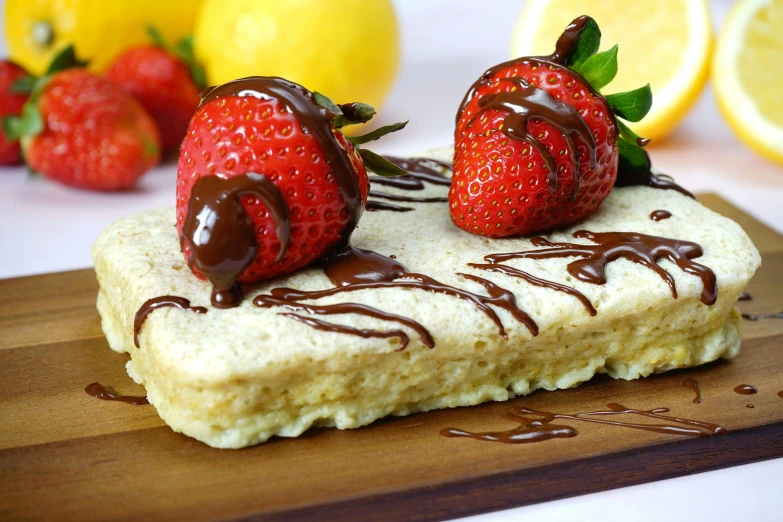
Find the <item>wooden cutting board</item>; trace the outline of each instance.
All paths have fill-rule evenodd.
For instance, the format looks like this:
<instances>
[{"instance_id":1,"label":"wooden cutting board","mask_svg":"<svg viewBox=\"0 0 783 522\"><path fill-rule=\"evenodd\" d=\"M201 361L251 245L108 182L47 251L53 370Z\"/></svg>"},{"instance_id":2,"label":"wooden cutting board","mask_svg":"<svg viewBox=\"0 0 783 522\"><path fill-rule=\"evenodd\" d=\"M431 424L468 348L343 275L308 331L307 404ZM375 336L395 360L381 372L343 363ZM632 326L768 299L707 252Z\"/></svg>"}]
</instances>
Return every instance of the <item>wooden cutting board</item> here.
<instances>
[{"instance_id":1,"label":"wooden cutting board","mask_svg":"<svg viewBox=\"0 0 783 522\"><path fill-rule=\"evenodd\" d=\"M74 519L199 520L236 518L287 519L432 520L484 512L783 456L783 351L783 320L746 321L742 353L735 359L629 382L600 377L576 389L537 393L510 401L381 420L365 428L354 430L315 429L296 439L275 439L251 449L219 451L168 429L152 407L102 401L86 395L83 387L94 381L109 383L125 394L145 393L127 377L124 367L127 356L110 351L101 331L95 304L97 285L91 270L83 270L0 281L0 519ZM578 436L529 444L511 445L439 436L444 426L479 431L510 429L517 424L502 417L515 406L568 414L604 410L609 402L640 409L668 407L675 416L718 424L729 432L710 437L687 437L592 423L561 421L577 429ZM740 222L762 252L763 265L748 289L754 300L738 303L744 313L783 312L783 237L712 194L700 198L706 205ZM699 405L681 382L688 377L698 381L704 398ZM758 387L756 395L739 395L732 390L741 383ZM655 422L631 416L629 422Z\"/></svg>"}]
</instances>

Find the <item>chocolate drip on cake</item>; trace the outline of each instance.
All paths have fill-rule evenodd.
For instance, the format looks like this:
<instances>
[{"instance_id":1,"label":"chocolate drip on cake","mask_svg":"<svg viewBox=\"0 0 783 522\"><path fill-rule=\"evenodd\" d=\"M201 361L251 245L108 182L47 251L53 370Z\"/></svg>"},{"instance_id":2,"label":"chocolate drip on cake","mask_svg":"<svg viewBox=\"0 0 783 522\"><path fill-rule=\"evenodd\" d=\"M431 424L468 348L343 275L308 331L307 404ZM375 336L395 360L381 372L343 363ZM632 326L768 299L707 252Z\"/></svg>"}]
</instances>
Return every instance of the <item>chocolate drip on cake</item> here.
<instances>
[{"instance_id":1,"label":"chocolate drip on cake","mask_svg":"<svg viewBox=\"0 0 783 522\"><path fill-rule=\"evenodd\" d=\"M657 264L658 259L665 259L675 264L686 273L699 277L703 284L701 300L706 305L713 305L717 299L717 290L716 277L713 270L692 260L703 255L703 249L697 244L692 242L628 232L613 232L595 233L584 230L574 232L573 237L588 239L596 244L551 243L544 238L538 237L531 240L534 246L544 246L549 248L521 252L501 253L486 255L485 259L493 264L517 258L542 259L572 257L582 258L568 264L567 269L570 274L582 281L594 284L606 284L606 264L623 258L646 267L658 274L670 288L673 299L678 297L674 279L667 271Z\"/></svg>"},{"instance_id":2,"label":"chocolate drip on cake","mask_svg":"<svg viewBox=\"0 0 783 522\"><path fill-rule=\"evenodd\" d=\"M547 280L541 279L521 270L501 264L486 264L468 263L468 266L483 270L500 273L514 277L520 278L533 285L565 293L576 297L582 304L589 315L594 316L598 313L592 304L585 295L571 287Z\"/></svg>"},{"instance_id":3,"label":"chocolate drip on cake","mask_svg":"<svg viewBox=\"0 0 783 522\"><path fill-rule=\"evenodd\" d=\"M204 176L198 179L193 187L188 205L188 212L181 234L181 240L189 246L191 251L188 262L192 269L206 277L213 285L211 300L214 307L229 308L239 304L243 297L241 286L237 280L239 276L254 260L258 251L254 221L247 213L241 200L242 196L255 197L262 201L276 224L276 231L280 246L276 261L280 260L286 251L290 235L290 219L288 206L276 185L262 174L250 173L226 179L215 176Z\"/></svg>"},{"instance_id":4,"label":"chocolate drip on cake","mask_svg":"<svg viewBox=\"0 0 783 522\"><path fill-rule=\"evenodd\" d=\"M424 190L426 182L441 186L450 186L450 179L442 174L438 169L452 170L451 164L442 161L425 158L402 158L391 156L384 157L392 163L409 172L409 175L394 177L384 177L374 176L369 178L371 185L378 185L387 186L403 190L414 191ZM448 197L429 197L425 198L387 193L370 189L369 196L394 201L400 201L420 203L439 203L448 201ZM403 207L371 199L367 201L366 210L371 211L385 210L402 212L414 210L412 207Z\"/></svg>"},{"instance_id":5,"label":"chocolate drip on cake","mask_svg":"<svg viewBox=\"0 0 783 522\"><path fill-rule=\"evenodd\" d=\"M621 156L619 162L617 176L615 183L615 187L639 186L645 186L657 189L669 189L677 191L690 198L695 199L694 195L686 189L675 183L671 177L664 174L654 174L651 169L651 164L648 153L644 150L640 149L642 154L645 156L645 161L639 165L633 165Z\"/></svg>"},{"instance_id":6,"label":"chocolate drip on cake","mask_svg":"<svg viewBox=\"0 0 783 522\"><path fill-rule=\"evenodd\" d=\"M665 210L654 210L650 215L650 219L654 221L661 221L670 218L672 215L669 211Z\"/></svg>"},{"instance_id":7,"label":"chocolate drip on cake","mask_svg":"<svg viewBox=\"0 0 783 522\"><path fill-rule=\"evenodd\" d=\"M447 437L464 437L484 441L514 444L537 442L557 438L567 438L576 436L577 432L573 427L551 424L558 419L573 421L595 423L672 435L680 435L696 437L710 436L727 432L726 428L710 423L665 415L670 410L666 408L656 408L649 410L639 410L626 407L616 403L608 403L607 410L573 414L562 414L523 408L517 408L504 417L520 423L519 427L511 430L475 433L453 428L445 428L439 433ZM620 415L635 415L655 419L656 424L644 424L605 419Z\"/></svg>"},{"instance_id":8,"label":"chocolate drip on cake","mask_svg":"<svg viewBox=\"0 0 783 522\"><path fill-rule=\"evenodd\" d=\"M138 335L148 315L156 309L164 307L176 307L183 310L188 310L199 314L203 314L207 313L207 309L200 306L192 306L188 299L181 297L168 295L153 298L144 302L135 315L134 324L134 341L136 348L140 347Z\"/></svg>"},{"instance_id":9,"label":"chocolate drip on cake","mask_svg":"<svg viewBox=\"0 0 783 522\"><path fill-rule=\"evenodd\" d=\"M85 392L93 397L103 400L122 402L132 405L146 405L150 403L145 396L127 396L117 393L114 389L107 385L97 382L89 384L85 389Z\"/></svg>"},{"instance_id":10,"label":"chocolate drip on cake","mask_svg":"<svg viewBox=\"0 0 783 522\"><path fill-rule=\"evenodd\" d=\"M411 207L405 207L388 203L382 201L368 200L366 203L365 210L370 212L377 211L409 212L415 210Z\"/></svg>"}]
</instances>

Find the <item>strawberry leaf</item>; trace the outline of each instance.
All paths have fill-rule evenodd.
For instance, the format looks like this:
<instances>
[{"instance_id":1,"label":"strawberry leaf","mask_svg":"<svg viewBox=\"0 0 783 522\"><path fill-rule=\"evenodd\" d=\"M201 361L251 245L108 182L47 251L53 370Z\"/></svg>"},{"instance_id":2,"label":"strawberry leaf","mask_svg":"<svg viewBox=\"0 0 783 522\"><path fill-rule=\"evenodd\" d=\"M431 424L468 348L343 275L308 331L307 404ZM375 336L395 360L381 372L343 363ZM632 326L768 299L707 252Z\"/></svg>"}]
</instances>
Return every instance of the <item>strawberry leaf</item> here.
<instances>
[{"instance_id":1,"label":"strawberry leaf","mask_svg":"<svg viewBox=\"0 0 783 522\"><path fill-rule=\"evenodd\" d=\"M316 104L320 106L325 108L331 112L336 115L342 115L342 111L331 99L324 95L316 91L313 94Z\"/></svg>"},{"instance_id":2,"label":"strawberry leaf","mask_svg":"<svg viewBox=\"0 0 783 522\"><path fill-rule=\"evenodd\" d=\"M350 142L357 146L371 141L375 141L385 135L403 129L408 124L408 120L404 122L397 123L390 125L381 127L362 136L350 137L347 138Z\"/></svg>"},{"instance_id":3,"label":"strawberry leaf","mask_svg":"<svg viewBox=\"0 0 783 522\"><path fill-rule=\"evenodd\" d=\"M375 109L371 106L367 104L355 102L356 103L343 104L339 105L340 113L341 115L334 120L335 127L339 128L350 125L365 123L371 120L376 113Z\"/></svg>"},{"instance_id":4,"label":"strawberry leaf","mask_svg":"<svg viewBox=\"0 0 783 522\"><path fill-rule=\"evenodd\" d=\"M23 108L20 116L12 116L3 118L2 123L3 132L9 140L17 140L24 136L35 136L43 130L44 126L41 115L35 103L26 103Z\"/></svg>"},{"instance_id":5,"label":"strawberry leaf","mask_svg":"<svg viewBox=\"0 0 783 522\"><path fill-rule=\"evenodd\" d=\"M616 115L630 122L638 122L648 113L652 105L652 92L648 83L646 86L630 91L608 95L605 98Z\"/></svg>"},{"instance_id":6,"label":"strawberry leaf","mask_svg":"<svg viewBox=\"0 0 783 522\"><path fill-rule=\"evenodd\" d=\"M205 69L196 59L193 49L193 37L190 35L181 39L170 51L188 66L191 77L197 87L203 89L207 86Z\"/></svg>"},{"instance_id":7,"label":"strawberry leaf","mask_svg":"<svg viewBox=\"0 0 783 522\"><path fill-rule=\"evenodd\" d=\"M358 151L364 162L366 168L376 174L385 177L401 176L410 174L407 171L392 163L390 161L375 153L366 149L359 149Z\"/></svg>"},{"instance_id":8,"label":"strawberry leaf","mask_svg":"<svg viewBox=\"0 0 783 522\"><path fill-rule=\"evenodd\" d=\"M617 55L619 46L615 45L611 49L594 55L587 59L580 68L578 72L585 78L595 90L599 90L610 83L617 74L618 66Z\"/></svg>"},{"instance_id":9,"label":"strawberry leaf","mask_svg":"<svg viewBox=\"0 0 783 522\"><path fill-rule=\"evenodd\" d=\"M34 86L37 79L34 76L28 75L19 78L12 83L8 91L15 94L28 94L32 91Z\"/></svg>"},{"instance_id":10,"label":"strawberry leaf","mask_svg":"<svg viewBox=\"0 0 783 522\"><path fill-rule=\"evenodd\" d=\"M45 74L45 77L66 69L77 67L83 67L87 65L87 62L81 61L77 58L73 45L70 45L66 47L55 56Z\"/></svg>"},{"instance_id":11,"label":"strawberry leaf","mask_svg":"<svg viewBox=\"0 0 783 522\"><path fill-rule=\"evenodd\" d=\"M575 48L568 59L566 63L571 69L577 72L587 59L594 55L599 49L601 37L601 33L596 21L590 18L586 23L580 34Z\"/></svg>"},{"instance_id":12,"label":"strawberry leaf","mask_svg":"<svg viewBox=\"0 0 783 522\"><path fill-rule=\"evenodd\" d=\"M157 46L165 50L168 50L168 47L164 39L160 33L154 26L151 25L146 27L146 31L153 43Z\"/></svg>"}]
</instances>

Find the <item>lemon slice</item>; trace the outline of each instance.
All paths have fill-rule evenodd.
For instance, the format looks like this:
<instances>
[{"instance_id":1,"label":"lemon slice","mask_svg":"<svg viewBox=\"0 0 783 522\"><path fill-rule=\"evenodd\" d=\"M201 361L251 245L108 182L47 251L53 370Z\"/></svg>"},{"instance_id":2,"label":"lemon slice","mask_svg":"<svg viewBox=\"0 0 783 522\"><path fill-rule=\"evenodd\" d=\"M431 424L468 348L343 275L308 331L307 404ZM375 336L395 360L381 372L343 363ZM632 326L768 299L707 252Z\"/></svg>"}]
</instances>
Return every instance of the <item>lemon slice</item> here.
<instances>
[{"instance_id":1,"label":"lemon slice","mask_svg":"<svg viewBox=\"0 0 783 522\"><path fill-rule=\"evenodd\" d=\"M712 39L709 10L705 0L658 0L654 2L619 0L537 0L528 2L516 26L512 47L512 57L551 54L558 37L569 23L578 16L586 14L594 18L602 32L601 50L606 50L615 44L619 45L619 70L614 80L602 90L603 94L628 91L650 82L653 93L653 107L642 121L633 125L635 131L643 136L654 139L661 138L673 130L696 100L708 76Z\"/></svg>"},{"instance_id":2,"label":"lemon slice","mask_svg":"<svg viewBox=\"0 0 783 522\"><path fill-rule=\"evenodd\" d=\"M737 2L728 17L718 43L713 63L713 80L718 103L729 124L739 138L754 150L773 161L783 164L783 98L780 93L780 86L783 81L783 70L780 65L783 54L783 0L742 0Z\"/></svg>"}]
</instances>

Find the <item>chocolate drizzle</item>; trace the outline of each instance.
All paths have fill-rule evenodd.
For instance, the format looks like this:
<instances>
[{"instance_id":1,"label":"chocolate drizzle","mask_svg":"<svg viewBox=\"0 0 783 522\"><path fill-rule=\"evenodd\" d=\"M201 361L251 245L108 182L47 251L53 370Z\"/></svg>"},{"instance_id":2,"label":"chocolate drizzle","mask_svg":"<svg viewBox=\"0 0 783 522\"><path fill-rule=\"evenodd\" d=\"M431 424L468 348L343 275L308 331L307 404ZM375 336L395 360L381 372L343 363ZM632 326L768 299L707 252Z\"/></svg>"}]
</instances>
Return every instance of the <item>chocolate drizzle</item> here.
<instances>
[{"instance_id":1,"label":"chocolate drizzle","mask_svg":"<svg viewBox=\"0 0 783 522\"><path fill-rule=\"evenodd\" d=\"M772 313L754 314L750 314L742 313L742 317L748 320L755 321L762 319L783 319L783 312L779 313Z\"/></svg>"},{"instance_id":2,"label":"chocolate drizzle","mask_svg":"<svg viewBox=\"0 0 783 522\"><path fill-rule=\"evenodd\" d=\"M247 213L240 198L244 196L255 197L263 202L277 226L276 231L280 246L276 261L282 259L288 245L290 234L290 220L288 207L277 186L265 176L253 172L226 179L215 176L204 176L199 178L193 186L189 200L187 217L181 232L181 240L190 246L191 254L188 260L189 265L207 278L213 285L211 303L218 308L228 308L238 305L242 298L242 290L237 278L254 260L258 251L254 221Z\"/></svg>"},{"instance_id":3,"label":"chocolate drizzle","mask_svg":"<svg viewBox=\"0 0 783 522\"><path fill-rule=\"evenodd\" d=\"M189 300L185 298L176 296L171 296L167 295L153 298L145 301L135 314L134 323L134 341L136 348L140 347L138 335L148 315L154 310L163 307L176 307L183 310L188 310L200 314L207 313L207 309L200 306L192 306Z\"/></svg>"},{"instance_id":4,"label":"chocolate drizzle","mask_svg":"<svg viewBox=\"0 0 783 522\"><path fill-rule=\"evenodd\" d=\"M450 186L450 179L437 169L452 170L451 164L437 160L425 158L402 158L391 156L385 156L386 159L410 173L409 175L393 177L384 177L374 176L369 178L371 185L382 185L404 190L415 191L423 190L426 182L441 186ZM370 189L369 196L394 201L401 201L419 203L439 203L448 201L448 197L417 197L387 193ZM413 207L404 207L375 200L368 200L366 206L367 211L389 210L401 212L412 211Z\"/></svg>"},{"instance_id":5,"label":"chocolate drizzle","mask_svg":"<svg viewBox=\"0 0 783 522\"><path fill-rule=\"evenodd\" d=\"M741 295L738 300L741 301L753 300L752 299L752 295L744 291L743 291Z\"/></svg>"},{"instance_id":6,"label":"chocolate drizzle","mask_svg":"<svg viewBox=\"0 0 783 522\"><path fill-rule=\"evenodd\" d=\"M669 189L677 191L688 197L695 199L693 194L681 186L674 182L673 178L664 174L654 174L651 170L651 164L648 153L641 148L641 152L646 156L646 161L640 165L632 165L621 157L618 166L617 176L614 187L639 186L637 185L646 186L657 189Z\"/></svg>"},{"instance_id":7,"label":"chocolate drizzle","mask_svg":"<svg viewBox=\"0 0 783 522\"><path fill-rule=\"evenodd\" d=\"M672 215L669 211L665 210L654 210L650 215L650 219L654 221L659 221L667 219L671 217Z\"/></svg>"},{"instance_id":8,"label":"chocolate drizzle","mask_svg":"<svg viewBox=\"0 0 783 522\"><path fill-rule=\"evenodd\" d=\"M697 404L701 403L702 399L701 392L697 381L691 378L686 378L682 383L683 386L689 390L695 392L695 396L693 400L693 404Z\"/></svg>"},{"instance_id":9,"label":"chocolate drizzle","mask_svg":"<svg viewBox=\"0 0 783 522\"><path fill-rule=\"evenodd\" d=\"M783 398L783 391L779 391L778 393L777 391L777 396Z\"/></svg>"},{"instance_id":10,"label":"chocolate drizzle","mask_svg":"<svg viewBox=\"0 0 783 522\"><path fill-rule=\"evenodd\" d=\"M758 391L756 387L752 385L746 384L740 384L734 388L734 392L738 394L745 395L749 395L756 394Z\"/></svg>"},{"instance_id":11,"label":"chocolate drizzle","mask_svg":"<svg viewBox=\"0 0 783 522\"><path fill-rule=\"evenodd\" d=\"M419 289L449 295L470 302L486 315L496 326L500 335L508 339L505 328L496 312L488 305L493 305L506 310L516 319L525 325L533 335L537 335L538 327L531 317L517 306L513 293L475 275L459 273L457 275L483 286L489 295L485 296L444 284L426 275L408 272L406 268L398 262L374 252L353 247L326 257L321 262L324 271L335 287L323 290L304 291L287 288L273 288L270 296L259 296L253 301L258 307L286 306L292 309L310 311L300 301L318 299L342 293L373 288L406 288ZM392 320L410 327L419 333L425 345L432 347L435 342L423 326L409 319L354 303L312 307L314 314L356 313L382 319ZM396 334L375 335L375 331L355 330L346 332L345 327L321 321L302 321L313 327L364 336L383 337L400 337L403 349L407 343L405 338ZM294 316L295 320L304 320L304 316Z\"/></svg>"},{"instance_id":12,"label":"chocolate drizzle","mask_svg":"<svg viewBox=\"0 0 783 522\"><path fill-rule=\"evenodd\" d=\"M247 174L226 180L213 176L202 177L194 185L187 216L182 232L183 241L189 241L193 249L189 262L215 285L212 297L213 304L218 307L230 307L238 305L242 297L241 288L236 280L241 273L254 259L257 248L254 228L238 198L246 194L261 199L278 225L277 232L281 245L278 260L284 255L288 239L288 207L276 186L258 174ZM361 215L360 192L357 176L346 152L335 136L331 122L335 115L316 103L311 93L299 85L277 77L248 77L230 82L204 91L200 107L223 97L250 96L262 99L275 99L294 114L303 131L316 139L332 172L347 211L347 221L340 234L336 249L345 247ZM220 181L203 181L215 178Z\"/></svg>"},{"instance_id":13,"label":"chocolate drizzle","mask_svg":"<svg viewBox=\"0 0 783 522\"><path fill-rule=\"evenodd\" d=\"M504 431L475 433L452 428L445 428L439 433L447 437L465 437L484 441L514 444L537 442L557 438L567 438L576 436L577 432L573 427L550 424L557 419L603 424L665 434L698 437L710 436L727 432L726 428L710 423L664 415L662 414L669 412L669 408L657 408L649 410L639 410L626 407L616 403L608 403L607 410L573 414L563 414L534 410L527 408L516 408L509 414L503 417L521 423L518 428ZM614 420L608 420L603 417L632 414L664 422L652 424L633 423Z\"/></svg>"},{"instance_id":14,"label":"chocolate drizzle","mask_svg":"<svg viewBox=\"0 0 783 522\"><path fill-rule=\"evenodd\" d=\"M539 278L521 270L501 264L486 264L468 263L468 266L487 271L500 273L514 277L518 277L535 286L546 288L565 293L577 298L583 305L589 315L594 316L598 313L592 304L585 295L571 287Z\"/></svg>"},{"instance_id":15,"label":"chocolate drizzle","mask_svg":"<svg viewBox=\"0 0 783 522\"><path fill-rule=\"evenodd\" d=\"M606 284L605 268L607 264L622 258L642 265L657 273L670 288L672 297L677 298L677 292L674 278L656 262L660 259L665 259L675 264L686 273L699 277L703 284L701 300L704 304L711 305L717 301L717 285L715 273L710 269L691 260L704 254L698 243L628 232L615 232L595 233L584 230L574 232L573 237L589 239L596 245L588 245L568 243L552 243L541 237L531 239L534 246L545 246L550 248L529 251L491 254L484 257L492 264L518 258L541 259L569 257L575 256L581 258L568 264L567 269L570 274L582 281L594 284Z\"/></svg>"},{"instance_id":16,"label":"chocolate drizzle","mask_svg":"<svg viewBox=\"0 0 783 522\"><path fill-rule=\"evenodd\" d=\"M90 383L85 389L85 392L93 397L103 400L123 402L132 405L146 405L150 403L147 398L142 396L127 396L118 394L114 389L107 385L102 384L98 382Z\"/></svg>"},{"instance_id":17,"label":"chocolate drizzle","mask_svg":"<svg viewBox=\"0 0 783 522\"><path fill-rule=\"evenodd\" d=\"M548 170L547 183L553 191L557 189L557 173L555 161L549 151L526 129L529 119L534 118L544 121L555 127L562 133L568 147L569 153L575 164L574 176L578 177L579 169L577 146L571 134L577 134L587 146L591 168L596 166L596 144L590 129L574 107L564 102L558 101L546 91L533 86L521 78L504 78L500 80L514 83L519 89L507 92L485 95L478 100L479 109L468 122L469 126L486 111L493 110L503 111L508 113L503 123L502 132L512 139L526 142L539 152Z\"/></svg>"}]
</instances>

